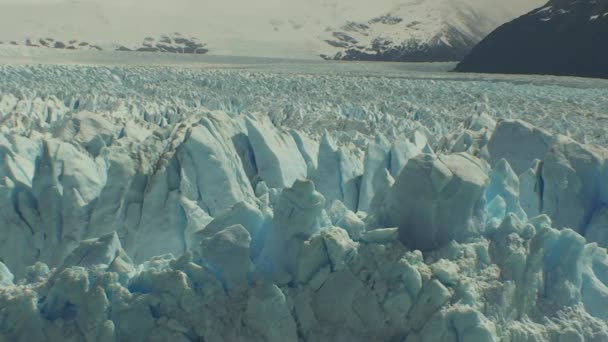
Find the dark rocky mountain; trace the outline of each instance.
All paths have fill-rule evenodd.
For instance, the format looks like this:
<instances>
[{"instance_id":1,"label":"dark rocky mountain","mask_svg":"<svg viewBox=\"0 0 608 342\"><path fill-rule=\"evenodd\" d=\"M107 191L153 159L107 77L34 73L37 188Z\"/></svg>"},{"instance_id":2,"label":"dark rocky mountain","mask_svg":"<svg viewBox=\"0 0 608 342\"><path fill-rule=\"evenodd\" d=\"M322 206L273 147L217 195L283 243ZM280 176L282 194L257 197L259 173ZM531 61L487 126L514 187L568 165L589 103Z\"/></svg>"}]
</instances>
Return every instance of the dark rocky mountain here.
<instances>
[{"instance_id":1,"label":"dark rocky mountain","mask_svg":"<svg viewBox=\"0 0 608 342\"><path fill-rule=\"evenodd\" d=\"M608 78L608 0L551 0L544 6L506 24L497 29L480 42L462 62L458 64L456 71L469 72L563 75Z\"/></svg>"}]
</instances>

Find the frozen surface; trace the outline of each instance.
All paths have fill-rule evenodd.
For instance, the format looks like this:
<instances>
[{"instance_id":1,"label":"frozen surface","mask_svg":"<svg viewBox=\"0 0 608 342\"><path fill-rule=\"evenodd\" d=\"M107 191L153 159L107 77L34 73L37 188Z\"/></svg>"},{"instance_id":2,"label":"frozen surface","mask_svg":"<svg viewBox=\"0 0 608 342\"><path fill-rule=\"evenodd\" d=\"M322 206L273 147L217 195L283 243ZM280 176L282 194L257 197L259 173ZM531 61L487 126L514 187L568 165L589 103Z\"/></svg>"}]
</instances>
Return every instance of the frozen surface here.
<instances>
[{"instance_id":1,"label":"frozen surface","mask_svg":"<svg viewBox=\"0 0 608 342\"><path fill-rule=\"evenodd\" d=\"M307 63L280 61L174 59L173 66L144 65L143 61L112 61L104 65L31 65L7 55L15 62L0 67L0 341L152 341L608 341L608 165L607 134L608 82L576 79L447 74L432 66ZM82 63L95 55L80 53L71 56Z\"/></svg>"}]
</instances>

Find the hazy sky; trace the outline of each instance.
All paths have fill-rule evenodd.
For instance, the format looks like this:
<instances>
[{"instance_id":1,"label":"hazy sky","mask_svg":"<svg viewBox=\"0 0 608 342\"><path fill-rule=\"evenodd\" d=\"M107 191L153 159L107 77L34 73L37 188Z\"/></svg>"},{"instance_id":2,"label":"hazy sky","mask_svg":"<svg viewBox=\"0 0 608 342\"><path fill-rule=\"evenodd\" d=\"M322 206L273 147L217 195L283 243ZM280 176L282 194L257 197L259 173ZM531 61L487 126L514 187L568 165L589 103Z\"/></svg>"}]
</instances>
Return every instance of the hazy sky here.
<instances>
[{"instance_id":1,"label":"hazy sky","mask_svg":"<svg viewBox=\"0 0 608 342\"><path fill-rule=\"evenodd\" d=\"M157 10L165 10L181 12L188 10L204 10L216 13L261 13L269 11L273 13L289 12L295 14L299 10L304 10L308 14L334 7L345 8L361 13L371 13L384 10L392 5L408 1L400 0L282 0L0 0L0 4L52 4L63 3L131 6L144 9ZM516 12L525 12L531 8L542 4L545 0L511 0L507 1L497 0L442 0L444 1L463 2L482 7L494 6L498 5L509 8ZM433 1L443 1L441 0L429 0Z\"/></svg>"}]
</instances>

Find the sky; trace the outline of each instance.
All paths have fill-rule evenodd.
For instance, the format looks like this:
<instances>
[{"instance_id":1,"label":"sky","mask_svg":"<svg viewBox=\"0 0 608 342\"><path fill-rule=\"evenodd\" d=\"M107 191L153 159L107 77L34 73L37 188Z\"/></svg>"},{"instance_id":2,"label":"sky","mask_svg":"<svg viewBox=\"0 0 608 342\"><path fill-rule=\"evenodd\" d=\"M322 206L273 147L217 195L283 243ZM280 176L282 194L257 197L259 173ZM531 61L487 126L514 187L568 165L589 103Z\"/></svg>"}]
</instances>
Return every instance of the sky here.
<instances>
[{"instance_id":1,"label":"sky","mask_svg":"<svg viewBox=\"0 0 608 342\"><path fill-rule=\"evenodd\" d=\"M184 34L196 36L209 44L214 52L226 54L249 54L269 56L291 54L297 57L316 55L325 44L318 38L327 27L337 27L343 25L347 20L364 21L388 12L397 5L421 0L102 0L0 0L0 41L17 40L27 37L37 37L50 36L61 39L86 39L101 45L106 43L137 44L143 37L178 31ZM544 1L532 0L423 0L427 2L449 2L470 5L480 9L489 16L511 19L541 5Z\"/></svg>"},{"instance_id":2,"label":"sky","mask_svg":"<svg viewBox=\"0 0 608 342\"><path fill-rule=\"evenodd\" d=\"M8 4L32 5L65 4L88 4L118 6L185 14L201 11L210 12L216 14L223 14L227 16L247 13L251 16L283 15L292 16L299 14L324 16L329 8L335 9L335 17L344 12L359 15L385 11L396 4L404 2L403 0L282 0L147 0L0 0L0 6ZM534 0L511 0L507 1L489 0L450 0L454 2L464 2L477 7L508 7L513 11L523 13L538 5L540 1Z\"/></svg>"}]
</instances>

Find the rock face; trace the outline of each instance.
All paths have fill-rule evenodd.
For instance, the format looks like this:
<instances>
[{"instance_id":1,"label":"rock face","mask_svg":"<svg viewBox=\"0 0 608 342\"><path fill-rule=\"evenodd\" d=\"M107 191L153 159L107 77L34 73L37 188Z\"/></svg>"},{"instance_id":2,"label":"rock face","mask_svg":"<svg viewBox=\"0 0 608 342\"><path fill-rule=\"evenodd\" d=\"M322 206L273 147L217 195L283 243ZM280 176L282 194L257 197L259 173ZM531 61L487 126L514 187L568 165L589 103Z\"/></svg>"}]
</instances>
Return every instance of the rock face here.
<instances>
[{"instance_id":1,"label":"rock face","mask_svg":"<svg viewBox=\"0 0 608 342\"><path fill-rule=\"evenodd\" d=\"M389 193L384 205L382 222L388 227L395 226L399 227L400 240L406 245L414 249L429 250L435 249L453 240L458 240L479 234L483 230L484 208L483 192L489 180L486 171L486 167L482 161L466 154L457 154L437 157L429 154L424 154L409 161Z\"/></svg>"},{"instance_id":2,"label":"rock face","mask_svg":"<svg viewBox=\"0 0 608 342\"><path fill-rule=\"evenodd\" d=\"M498 28L478 44L462 61L457 67L455 71L470 72L499 73L569 75L578 76L608 78L608 46L604 43L608 38L608 0L587 0L581 1L551 0L544 6Z\"/></svg>"}]
</instances>

